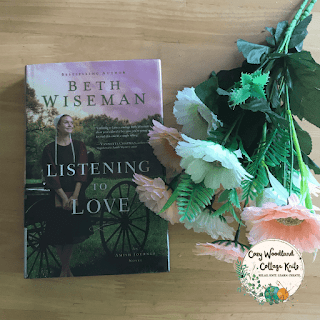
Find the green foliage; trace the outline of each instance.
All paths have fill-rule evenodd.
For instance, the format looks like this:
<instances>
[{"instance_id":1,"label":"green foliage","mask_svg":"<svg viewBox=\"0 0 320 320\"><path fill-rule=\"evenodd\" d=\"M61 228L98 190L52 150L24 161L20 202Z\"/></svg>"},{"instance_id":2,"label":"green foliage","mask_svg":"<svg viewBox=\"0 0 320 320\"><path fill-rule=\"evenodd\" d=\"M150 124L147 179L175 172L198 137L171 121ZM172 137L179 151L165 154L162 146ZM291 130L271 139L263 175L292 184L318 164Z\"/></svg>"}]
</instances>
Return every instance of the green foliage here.
<instances>
[{"instance_id":1,"label":"green foliage","mask_svg":"<svg viewBox=\"0 0 320 320\"><path fill-rule=\"evenodd\" d=\"M253 200L261 194L266 186L268 185L269 181L266 170L261 159L258 161L255 159L247 168L247 172L254 176L255 177L251 180L244 180L242 184L243 192L243 199L247 201L248 201L249 198ZM257 159L259 159L258 156Z\"/></svg>"},{"instance_id":2,"label":"green foliage","mask_svg":"<svg viewBox=\"0 0 320 320\"><path fill-rule=\"evenodd\" d=\"M288 27L288 21L282 21L277 24L277 28L276 29L268 27L265 29L271 33L271 37L266 37L266 40L268 44L272 47L276 47L275 46L280 44L283 39L285 35L286 30Z\"/></svg>"},{"instance_id":3,"label":"green foliage","mask_svg":"<svg viewBox=\"0 0 320 320\"><path fill-rule=\"evenodd\" d=\"M201 83L197 86L196 85L195 92L196 94L199 98L213 113L217 114L218 112L218 107L217 102L218 94L216 91L218 88L218 80L217 75L213 71L209 79Z\"/></svg>"},{"instance_id":4,"label":"green foliage","mask_svg":"<svg viewBox=\"0 0 320 320\"><path fill-rule=\"evenodd\" d=\"M311 137L308 132L304 130L299 126L297 122L294 123L294 124L301 149L304 153L308 155L311 153L312 149L312 141Z\"/></svg>"},{"instance_id":5,"label":"green foliage","mask_svg":"<svg viewBox=\"0 0 320 320\"><path fill-rule=\"evenodd\" d=\"M312 19L312 15L310 15L298 23L294 30L290 39L289 45L289 49L294 48L298 49L297 50L297 51L301 51L303 42L308 33L307 28Z\"/></svg>"},{"instance_id":6,"label":"green foliage","mask_svg":"<svg viewBox=\"0 0 320 320\"><path fill-rule=\"evenodd\" d=\"M302 153L302 157L304 162L310 169L314 170L315 175L316 174L320 174L320 167L310 158L303 152ZM294 164L296 164L295 167L297 167L297 163Z\"/></svg>"},{"instance_id":7,"label":"green foliage","mask_svg":"<svg viewBox=\"0 0 320 320\"><path fill-rule=\"evenodd\" d=\"M265 144L269 146L265 151L265 162L268 166L273 167L279 166L281 164L288 164L288 159L290 152L291 147L289 142L290 138L288 131L280 126L274 130L274 134L270 134L270 143L268 142Z\"/></svg>"},{"instance_id":8,"label":"green foliage","mask_svg":"<svg viewBox=\"0 0 320 320\"><path fill-rule=\"evenodd\" d=\"M242 105L241 104L241 108L245 110L249 110L253 112L257 112L258 111L269 114L272 114L272 111L267 101L263 98L264 99L259 99L255 98L246 103Z\"/></svg>"},{"instance_id":9,"label":"green foliage","mask_svg":"<svg viewBox=\"0 0 320 320\"><path fill-rule=\"evenodd\" d=\"M222 206L213 213L214 216L221 216L226 213L230 213L236 221L242 225L244 225L243 224L236 214L234 207L239 208L240 208L240 203L237 191L234 187L233 189L223 191L218 200L218 202L225 202Z\"/></svg>"},{"instance_id":10,"label":"green foliage","mask_svg":"<svg viewBox=\"0 0 320 320\"><path fill-rule=\"evenodd\" d=\"M315 62L309 52L303 51L287 56L285 59L292 82L292 87L290 90L290 105L292 113L301 119L305 119L316 126L320 128L320 114L319 110L320 92L320 65Z\"/></svg>"},{"instance_id":11,"label":"green foliage","mask_svg":"<svg viewBox=\"0 0 320 320\"><path fill-rule=\"evenodd\" d=\"M267 99L264 90L264 86L266 85L269 78L269 73L261 73L261 69L251 74L246 73L242 73L240 82L241 86L232 90L230 97L230 101L232 106L243 104L246 100L250 98L250 97L260 99Z\"/></svg>"},{"instance_id":12,"label":"green foliage","mask_svg":"<svg viewBox=\"0 0 320 320\"><path fill-rule=\"evenodd\" d=\"M203 209L210 204L214 194L214 190L210 188L204 186L203 182L198 184L194 183L189 175L185 174L181 176L181 180L176 190L178 195L177 200L177 204L179 209L179 213L182 217L181 216L180 222L187 218L190 222L195 219L197 215L201 213L201 209Z\"/></svg>"},{"instance_id":13,"label":"green foliage","mask_svg":"<svg viewBox=\"0 0 320 320\"><path fill-rule=\"evenodd\" d=\"M262 45L251 43L241 39L238 39L237 44L239 52L242 52L247 61L252 64L260 64L262 61L263 56L271 52L271 51L270 47Z\"/></svg>"},{"instance_id":14,"label":"green foliage","mask_svg":"<svg viewBox=\"0 0 320 320\"><path fill-rule=\"evenodd\" d=\"M250 87L249 85L245 85L240 88L236 89L233 90L230 96L230 101L232 106L235 106L243 103L251 96L250 93Z\"/></svg>"},{"instance_id":15,"label":"green foliage","mask_svg":"<svg viewBox=\"0 0 320 320\"><path fill-rule=\"evenodd\" d=\"M290 139L288 133L285 129L278 127L272 131L266 138L266 141L263 141L257 151L252 158L252 162L248 164L247 168L247 172L254 177L251 181L249 180L243 181L242 185L243 189L243 199L249 200L247 199L249 198L253 199L263 192L264 188L268 185L269 181L267 173L265 166L274 167L286 165L288 164L288 157L290 153L289 151L291 147L289 143Z\"/></svg>"},{"instance_id":16,"label":"green foliage","mask_svg":"<svg viewBox=\"0 0 320 320\"><path fill-rule=\"evenodd\" d=\"M238 191L234 188L229 190L224 190L220 196L218 200L219 202L223 202L227 200L230 201L231 204L238 208L240 208L240 204L237 192Z\"/></svg>"}]
</instances>

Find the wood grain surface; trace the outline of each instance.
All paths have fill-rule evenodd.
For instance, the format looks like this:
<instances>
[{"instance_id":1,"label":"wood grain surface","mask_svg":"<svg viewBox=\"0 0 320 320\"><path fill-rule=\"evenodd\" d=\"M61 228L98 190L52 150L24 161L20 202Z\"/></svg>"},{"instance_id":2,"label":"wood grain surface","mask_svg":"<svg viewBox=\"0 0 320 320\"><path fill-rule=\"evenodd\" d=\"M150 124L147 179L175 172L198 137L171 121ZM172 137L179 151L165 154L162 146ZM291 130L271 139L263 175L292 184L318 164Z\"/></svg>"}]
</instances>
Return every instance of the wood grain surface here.
<instances>
[{"instance_id":1,"label":"wood grain surface","mask_svg":"<svg viewBox=\"0 0 320 320\"><path fill-rule=\"evenodd\" d=\"M192 253L195 243L210 241L209 236L192 232L179 225L170 226L171 273L25 280L23 276L23 212L24 150L24 65L31 64L78 61L157 58L162 60L163 89L166 126L176 126L172 111L177 90L182 90L186 86L195 86L206 79L212 70L229 69L240 65L243 59L236 46L237 38L260 43L266 36L265 26L276 26L280 20L290 20L302 1L294 0L122 0L115 1L101 0L41 0L0 0L0 162L0 192L1 196L0 219L0 320L15 320L116 319L202 319L255 319L263 317L271 319L320 319L320 256L312 263L312 255L304 255L305 267L305 278L303 284L289 302L272 306L267 305L261 306L250 297L236 291L240 284L231 264L221 262L212 257L197 257ZM320 5L316 4L308 36L305 42L305 49L310 50L316 61L320 62ZM303 123L303 127L312 134L314 151L311 156L315 162L320 163L320 129ZM319 198L315 203L320 206Z\"/></svg>"}]
</instances>

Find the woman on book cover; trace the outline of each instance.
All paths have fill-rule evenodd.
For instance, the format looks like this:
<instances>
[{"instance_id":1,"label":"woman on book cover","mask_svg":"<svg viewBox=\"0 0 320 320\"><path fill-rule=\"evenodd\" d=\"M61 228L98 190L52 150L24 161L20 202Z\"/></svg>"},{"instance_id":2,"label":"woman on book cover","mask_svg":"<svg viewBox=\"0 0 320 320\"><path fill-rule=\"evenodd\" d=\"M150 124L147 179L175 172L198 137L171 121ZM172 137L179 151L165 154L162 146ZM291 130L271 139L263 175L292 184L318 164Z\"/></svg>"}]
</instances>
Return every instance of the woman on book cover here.
<instances>
[{"instance_id":1,"label":"woman on book cover","mask_svg":"<svg viewBox=\"0 0 320 320\"><path fill-rule=\"evenodd\" d=\"M74 244L82 242L88 238L92 233L90 230L90 218L84 209L85 207L85 187L88 174L88 170L87 166L77 164L88 164L88 159L86 147L83 142L76 140L72 140L71 135L74 129L73 120L71 116L65 114L57 116L54 120L56 131L55 141L50 143L44 148L42 158L42 164L46 185L51 191L51 202L48 211L46 227L46 237L49 244L55 246L62 265L60 277L71 277L73 275L70 269L70 261ZM74 214L75 209L79 214Z\"/></svg>"}]
</instances>

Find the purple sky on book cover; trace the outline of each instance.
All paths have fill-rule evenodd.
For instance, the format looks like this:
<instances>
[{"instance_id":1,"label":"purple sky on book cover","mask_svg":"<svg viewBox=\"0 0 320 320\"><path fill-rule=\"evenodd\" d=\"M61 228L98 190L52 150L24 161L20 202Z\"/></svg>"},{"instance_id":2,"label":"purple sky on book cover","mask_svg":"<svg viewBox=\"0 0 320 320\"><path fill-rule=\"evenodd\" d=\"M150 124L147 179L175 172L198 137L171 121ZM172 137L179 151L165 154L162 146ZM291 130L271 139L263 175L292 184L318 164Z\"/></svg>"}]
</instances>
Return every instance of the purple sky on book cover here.
<instances>
[{"instance_id":1,"label":"purple sky on book cover","mask_svg":"<svg viewBox=\"0 0 320 320\"><path fill-rule=\"evenodd\" d=\"M141 120L149 115L160 114L163 118L162 107L162 93L160 60L121 60L117 61L75 62L31 65L27 66L27 82L35 90L37 98L45 106L44 95L48 101L50 96L56 101L54 105L61 114L68 114L72 116L77 116L81 118L91 115L105 114L113 118L126 119L133 122ZM112 94L112 104L110 98ZM140 102L143 98L144 103Z\"/></svg>"}]
</instances>

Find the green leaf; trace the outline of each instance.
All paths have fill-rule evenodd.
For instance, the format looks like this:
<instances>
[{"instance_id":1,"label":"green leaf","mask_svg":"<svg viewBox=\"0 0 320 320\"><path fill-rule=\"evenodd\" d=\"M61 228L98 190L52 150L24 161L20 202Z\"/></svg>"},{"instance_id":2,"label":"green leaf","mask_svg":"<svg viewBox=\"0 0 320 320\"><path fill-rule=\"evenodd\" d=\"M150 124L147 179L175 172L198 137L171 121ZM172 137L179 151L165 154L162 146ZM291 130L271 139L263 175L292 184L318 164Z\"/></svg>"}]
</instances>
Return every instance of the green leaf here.
<instances>
[{"instance_id":1,"label":"green leaf","mask_svg":"<svg viewBox=\"0 0 320 320\"><path fill-rule=\"evenodd\" d=\"M285 79L286 84L290 90L291 89L293 88L293 84L290 72L288 68L285 69L285 75L284 73Z\"/></svg>"},{"instance_id":2,"label":"green leaf","mask_svg":"<svg viewBox=\"0 0 320 320\"><path fill-rule=\"evenodd\" d=\"M176 189L172 194L166 203L163 207L158 214L158 215L162 213L168 209L174 202L177 198L179 194L178 190Z\"/></svg>"},{"instance_id":3,"label":"green leaf","mask_svg":"<svg viewBox=\"0 0 320 320\"><path fill-rule=\"evenodd\" d=\"M251 84L253 82L253 78L251 74L246 73L242 73L241 76L241 85L244 86L248 84Z\"/></svg>"},{"instance_id":4,"label":"green leaf","mask_svg":"<svg viewBox=\"0 0 320 320\"><path fill-rule=\"evenodd\" d=\"M260 70L259 70L251 74L243 73L241 75L241 82L240 80L241 85L240 87L236 86L232 91L230 97L230 101L232 106L243 104L247 99L251 97L256 98L261 98L266 99L264 89L269 77L269 72L262 74Z\"/></svg>"},{"instance_id":5,"label":"green leaf","mask_svg":"<svg viewBox=\"0 0 320 320\"><path fill-rule=\"evenodd\" d=\"M249 102L245 104L241 105L241 108L247 110L249 110L255 112L259 111L261 112L268 113L272 112L272 111L269 106L267 101L264 99L254 99Z\"/></svg>"},{"instance_id":6,"label":"green leaf","mask_svg":"<svg viewBox=\"0 0 320 320\"><path fill-rule=\"evenodd\" d=\"M303 152L302 151L302 155L304 163L311 169L314 170L315 175L316 174L320 174L320 167L310 158ZM297 167L299 166L297 165L296 165Z\"/></svg>"},{"instance_id":7,"label":"green leaf","mask_svg":"<svg viewBox=\"0 0 320 320\"><path fill-rule=\"evenodd\" d=\"M313 59L310 52L303 51L289 55L286 59L292 80L292 88L289 92L290 96L290 105L292 113L301 119L305 119L320 128L320 114L319 110L320 92L320 67Z\"/></svg>"},{"instance_id":8,"label":"green leaf","mask_svg":"<svg viewBox=\"0 0 320 320\"><path fill-rule=\"evenodd\" d=\"M250 85L246 85L241 88L237 89L234 89L231 93L230 98L230 102L231 102L233 106L239 105L244 103L251 95Z\"/></svg>"},{"instance_id":9,"label":"green leaf","mask_svg":"<svg viewBox=\"0 0 320 320\"><path fill-rule=\"evenodd\" d=\"M177 189L178 194L177 203L180 215L182 215L180 222L186 219L191 222L201 213L201 210L210 204L214 194L214 190L210 188L206 188L202 182L198 184L194 183L189 175L185 174L181 176L181 181Z\"/></svg>"},{"instance_id":10,"label":"green leaf","mask_svg":"<svg viewBox=\"0 0 320 320\"><path fill-rule=\"evenodd\" d=\"M308 155L311 153L312 149L312 141L311 137L308 132L303 130L296 121L295 123L294 123L298 139L300 147L303 152Z\"/></svg>"},{"instance_id":11,"label":"green leaf","mask_svg":"<svg viewBox=\"0 0 320 320\"><path fill-rule=\"evenodd\" d=\"M270 32L271 36L266 37L266 40L269 45L273 47L276 45L276 42L274 37L275 33L276 30L274 28L270 27L266 27L265 29Z\"/></svg>"},{"instance_id":12,"label":"green leaf","mask_svg":"<svg viewBox=\"0 0 320 320\"><path fill-rule=\"evenodd\" d=\"M218 110L217 99L219 96L218 92L217 94L218 84L218 79L215 73L213 71L212 74L210 78L196 86L195 91L196 94L199 98L213 113L218 114Z\"/></svg>"},{"instance_id":13,"label":"green leaf","mask_svg":"<svg viewBox=\"0 0 320 320\"><path fill-rule=\"evenodd\" d=\"M239 145L240 150L245 157L246 157L249 162L253 162L252 161L250 157L246 151L244 147L241 139L240 138Z\"/></svg>"},{"instance_id":14,"label":"green leaf","mask_svg":"<svg viewBox=\"0 0 320 320\"><path fill-rule=\"evenodd\" d=\"M263 87L267 84L269 77L269 72L266 73L256 72L253 74L253 78L252 80L253 84L260 85L262 87Z\"/></svg>"},{"instance_id":15,"label":"green leaf","mask_svg":"<svg viewBox=\"0 0 320 320\"><path fill-rule=\"evenodd\" d=\"M285 127L279 126L278 126L277 130L273 133L275 134L271 136L272 138L271 142L268 148L265 152L265 161L268 166L273 167L280 165L281 163L288 164L288 159L290 152L290 142L289 144L290 138L289 133L287 129Z\"/></svg>"},{"instance_id":16,"label":"green leaf","mask_svg":"<svg viewBox=\"0 0 320 320\"><path fill-rule=\"evenodd\" d=\"M227 91L220 88L219 88L216 90L219 95L230 96L231 94L231 93Z\"/></svg>"},{"instance_id":17,"label":"green leaf","mask_svg":"<svg viewBox=\"0 0 320 320\"><path fill-rule=\"evenodd\" d=\"M234 189L231 189L229 195L228 194L229 199L232 204L233 205L238 208L242 207L240 206L240 202L238 196L237 191L234 187Z\"/></svg>"},{"instance_id":18,"label":"green leaf","mask_svg":"<svg viewBox=\"0 0 320 320\"><path fill-rule=\"evenodd\" d=\"M231 202L229 201L224 204L218 209L213 213L213 216L218 216L228 212L232 214L233 217L236 221L238 223L244 226L244 225L240 219L237 216Z\"/></svg>"},{"instance_id":19,"label":"green leaf","mask_svg":"<svg viewBox=\"0 0 320 320\"><path fill-rule=\"evenodd\" d=\"M268 185L269 179L265 167L265 162L270 166L274 166L282 162L287 162L287 157L289 153L288 148L289 146L283 141L287 142L288 138L286 130L285 130L280 127L273 130L267 137L266 141L260 144L260 148L257 149L255 154L252 157L252 162L247 166L246 171L254 177L252 180L245 180L242 182L243 194L243 200L253 199L263 192L264 188Z\"/></svg>"},{"instance_id":20,"label":"green leaf","mask_svg":"<svg viewBox=\"0 0 320 320\"><path fill-rule=\"evenodd\" d=\"M271 106L273 109L277 109L281 105L280 101L278 85L276 81L273 81L271 92L270 96L269 94Z\"/></svg>"},{"instance_id":21,"label":"green leaf","mask_svg":"<svg viewBox=\"0 0 320 320\"><path fill-rule=\"evenodd\" d=\"M307 35L308 33L307 28L312 19L312 15L310 15L304 19L300 22L298 23L294 30L290 39L289 45L289 49L292 48L299 46L303 41Z\"/></svg>"},{"instance_id":22,"label":"green leaf","mask_svg":"<svg viewBox=\"0 0 320 320\"><path fill-rule=\"evenodd\" d=\"M243 192L243 200L254 199L260 194L263 192L264 188L268 185L269 181L265 168L262 164L260 160L260 162L255 162L250 163L246 171L255 177L251 181L247 180L244 180L242 184Z\"/></svg>"},{"instance_id":23,"label":"green leaf","mask_svg":"<svg viewBox=\"0 0 320 320\"><path fill-rule=\"evenodd\" d=\"M283 22L279 22L276 29L269 27L264 28L271 33L271 37L266 37L266 40L269 45L273 47L280 44L280 43L283 39L285 35L285 33L288 27L288 22L286 21L281 21Z\"/></svg>"},{"instance_id":24,"label":"green leaf","mask_svg":"<svg viewBox=\"0 0 320 320\"><path fill-rule=\"evenodd\" d=\"M275 29L272 27L265 27L266 30L269 31L272 36L274 36L276 29Z\"/></svg>"},{"instance_id":25,"label":"green leaf","mask_svg":"<svg viewBox=\"0 0 320 320\"><path fill-rule=\"evenodd\" d=\"M283 126L285 128L289 128L289 121L283 117L274 112L267 113L276 126L276 127L281 126Z\"/></svg>"},{"instance_id":26,"label":"green leaf","mask_svg":"<svg viewBox=\"0 0 320 320\"><path fill-rule=\"evenodd\" d=\"M224 190L221 194L218 199L218 202L222 202L221 203L228 200L229 194L231 190L225 189L227 190Z\"/></svg>"},{"instance_id":27,"label":"green leaf","mask_svg":"<svg viewBox=\"0 0 320 320\"><path fill-rule=\"evenodd\" d=\"M262 56L271 52L271 48L267 46L251 43L241 39L237 39L237 44L239 52L242 52L245 58L247 59L248 63L255 64L260 64Z\"/></svg>"},{"instance_id":28,"label":"green leaf","mask_svg":"<svg viewBox=\"0 0 320 320\"><path fill-rule=\"evenodd\" d=\"M287 30L288 26L289 26L288 21L282 21L278 23L277 26L275 34L275 38L276 44L280 44L281 40L284 38L286 30Z\"/></svg>"},{"instance_id":29,"label":"green leaf","mask_svg":"<svg viewBox=\"0 0 320 320\"><path fill-rule=\"evenodd\" d=\"M266 96L264 90L262 86L258 86L256 85L251 87L251 97L253 97L259 99L266 99Z\"/></svg>"}]
</instances>

